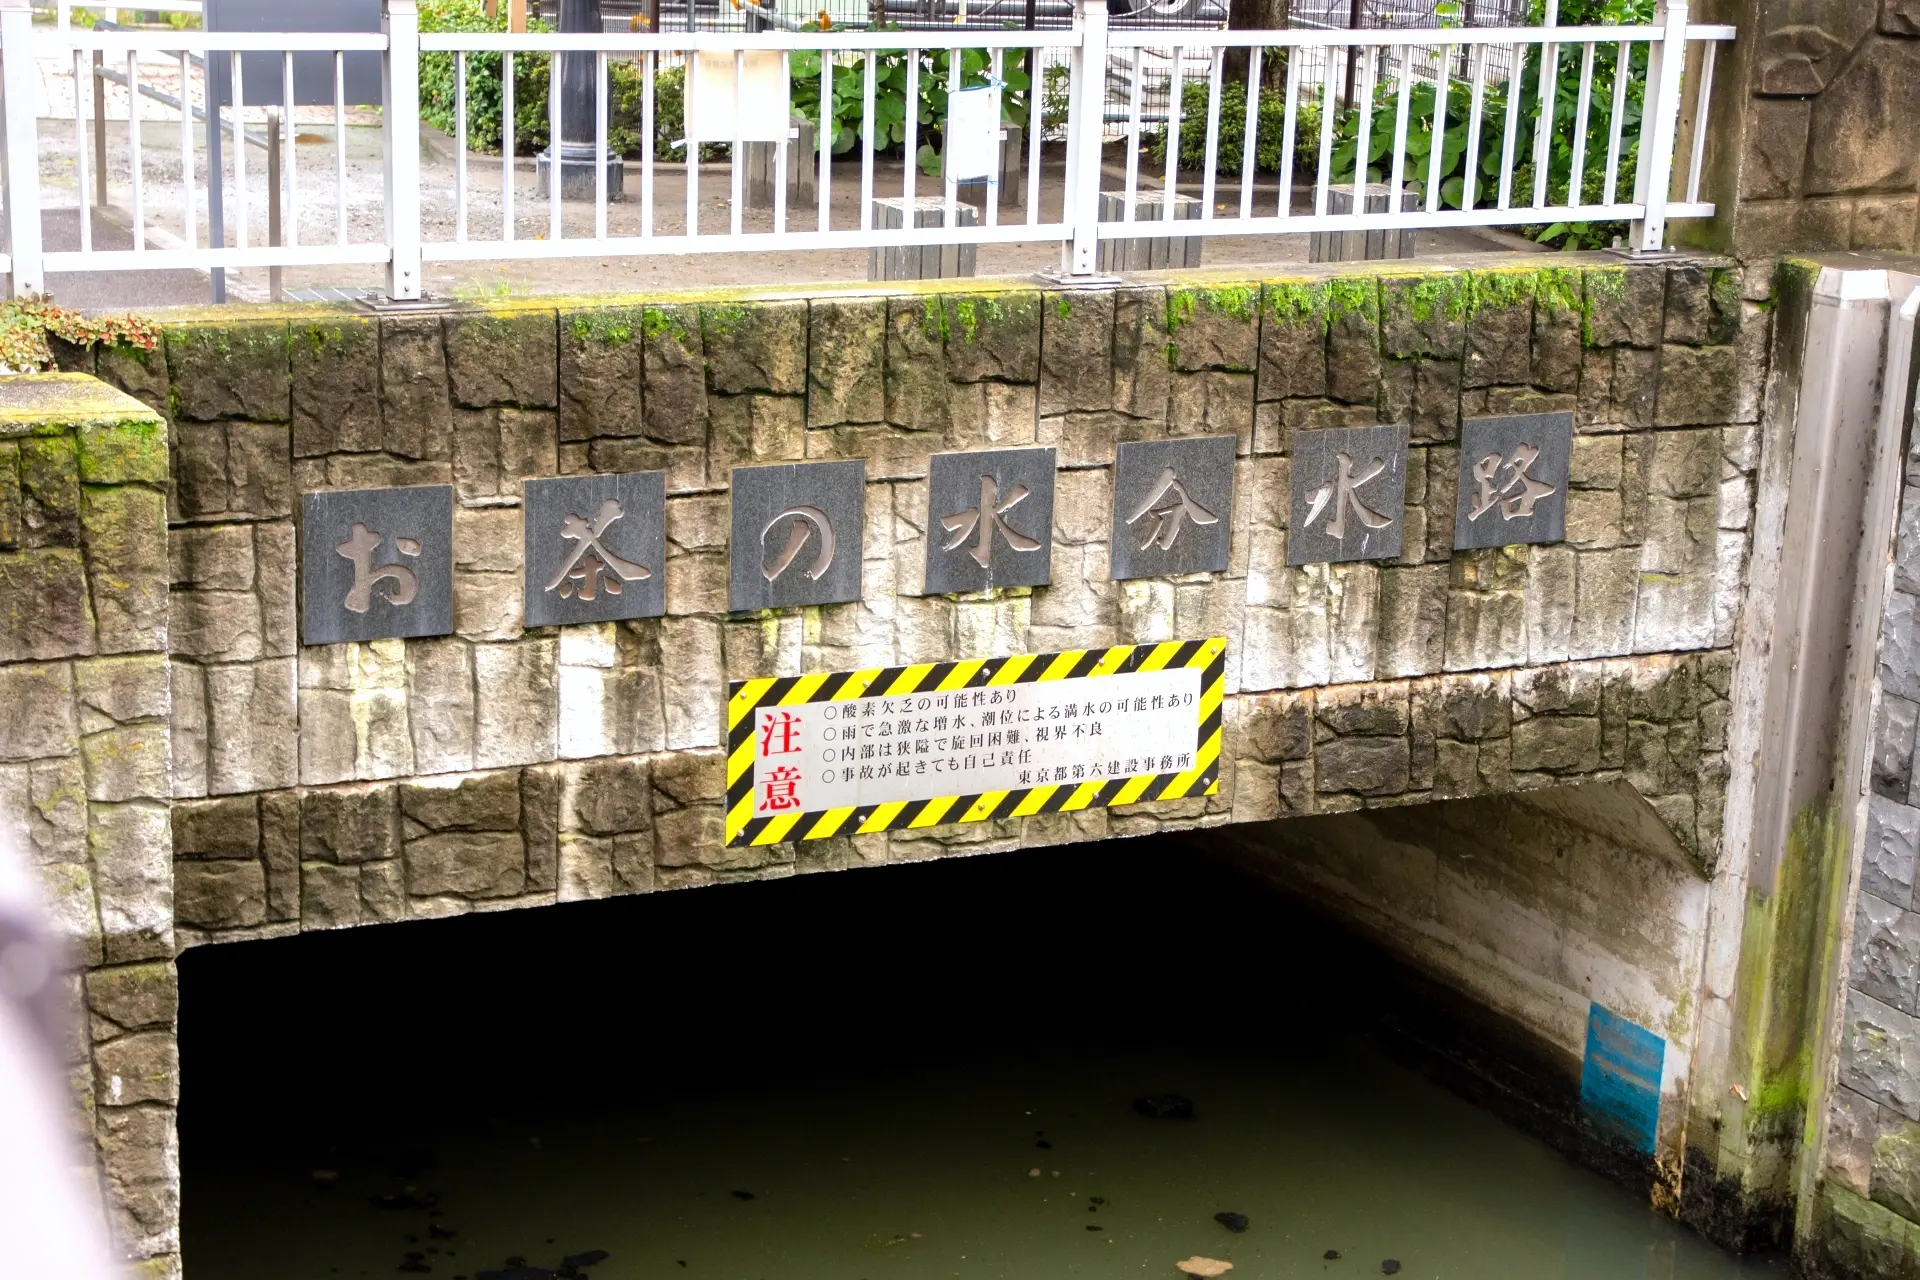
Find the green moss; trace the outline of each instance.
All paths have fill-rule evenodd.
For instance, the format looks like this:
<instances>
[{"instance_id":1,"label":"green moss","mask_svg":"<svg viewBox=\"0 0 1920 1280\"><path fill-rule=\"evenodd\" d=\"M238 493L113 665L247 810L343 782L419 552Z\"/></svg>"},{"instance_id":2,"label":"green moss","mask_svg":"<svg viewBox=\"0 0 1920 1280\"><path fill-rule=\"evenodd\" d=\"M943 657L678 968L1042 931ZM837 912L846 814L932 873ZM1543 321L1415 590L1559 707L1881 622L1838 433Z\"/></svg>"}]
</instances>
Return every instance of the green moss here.
<instances>
[{"instance_id":1,"label":"green moss","mask_svg":"<svg viewBox=\"0 0 1920 1280\"><path fill-rule=\"evenodd\" d=\"M1474 294L1471 278L1463 272L1430 276L1417 280L1410 289L1395 290L1409 314L1417 324L1425 325L1437 320L1456 322L1465 320L1470 313Z\"/></svg>"},{"instance_id":2,"label":"green moss","mask_svg":"<svg viewBox=\"0 0 1920 1280\"><path fill-rule=\"evenodd\" d=\"M577 341L609 346L620 346L633 340L634 330L631 314L627 312L577 313L571 320L570 331Z\"/></svg>"},{"instance_id":3,"label":"green moss","mask_svg":"<svg viewBox=\"0 0 1920 1280\"><path fill-rule=\"evenodd\" d=\"M168 451L165 424L156 418L133 418L120 423L84 424L79 433L79 472L82 482L90 484L150 483L165 484L168 478Z\"/></svg>"},{"instance_id":4,"label":"green moss","mask_svg":"<svg viewBox=\"0 0 1920 1280\"><path fill-rule=\"evenodd\" d=\"M1619 303L1626 299L1626 267L1591 267L1586 273L1585 287L1588 297L1595 302Z\"/></svg>"},{"instance_id":5,"label":"green moss","mask_svg":"<svg viewBox=\"0 0 1920 1280\"><path fill-rule=\"evenodd\" d=\"M1622 303L1626 297L1626 268L1622 267L1591 268L1584 273L1584 298L1582 308L1582 344L1589 347L1596 345L1593 329L1592 318L1595 309L1602 304L1611 305Z\"/></svg>"},{"instance_id":6,"label":"green moss","mask_svg":"<svg viewBox=\"0 0 1920 1280\"><path fill-rule=\"evenodd\" d=\"M1166 302L1166 325L1170 335L1192 319L1198 309L1204 307L1215 314L1226 315L1244 323L1252 323L1256 318L1260 301L1258 288L1248 285L1238 285L1206 288L1169 289Z\"/></svg>"},{"instance_id":7,"label":"green moss","mask_svg":"<svg viewBox=\"0 0 1920 1280\"><path fill-rule=\"evenodd\" d=\"M1544 306L1564 314L1583 312L1584 294L1580 270L1573 268L1550 267L1541 269L1536 275L1535 294L1536 306Z\"/></svg>"},{"instance_id":8,"label":"green moss","mask_svg":"<svg viewBox=\"0 0 1920 1280\"><path fill-rule=\"evenodd\" d=\"M1324 332L1327 322L1330 295L1329 287L1324 284L1312 285L1282 282L1268 284L1264 290L1263 303L1269 316L1283 323L1298 324L1302 323L1317 324Z\"/></svg>"},{"instance_id":9,"label":"green moss","mask_svg":"<svg viewBox=\"0 0 1920 1280\"><path fill-rule=\"evenodd\" d=\"M1379 287L1377 279L1335 279L1326 284L1329 322L1349 315L1360 315L1372 323L1377 323L1379 314Z\"/></svg>"},{"instance_id":10,"label":"green moss","mask_svg":"<svg viewBox=\"0 0 1920 1280\"><path fill-rule=\"evenodd\" d=\"M1535 296L1538 284L1535 270L1520 271L1474 271L1470 276L1469 316L1485 308L1506 308L1531 303Z\"/></svg>"},{"instance_id":11,"label":"green moss","mask_svg":"<svg viewBox=\"0 0 1920 1280\"><path fill-rule=\"evenodd\" d=\"M918 299L920 310L920 328L923 336L928 342L944 345L950 335L944 301L938 297Z\"/></svg>"},{"instance_id":12,"label":"green moss","mask_svg":"<svg viewBox=\"0 0 1920 1280\"><path fill-rule=\"evenodd\" d=\"M1739 987L1747 1095L1744 1126L1749 1143L1795 1143L1812 1114L1811 1102L1818 1087L1813 1056L1827 1021L1827 977L1835 966L1848 859L1846 827L1830 797L1805 805L1794 815L1772 893L1750 890L1745 914Z\"/></svg>"},{"instance_id":13,"label":"green moss","mask_svg":"<svg viewBox=\"0 0 1920 1280\"><path fill-rule=\"evenodd\" d=\"M1056 295L1055 306L1057 316L1062 319L1068 318L1072 313L1072 304L1070 298L1066 293Z\"/></svg>"},{"instance_id":14,"label":"green moss","mask_svg":"<svg viewBox=\"0 0 1920 1280\"><path fill-rule=\"evenodd\" d=\"M641 310L641 330L644 340L656 341L669 337L684 347L692 346L693 335L684 324L679 310L648 306Z\"/></svg>"},{"instance_id":15,"label":"green moss","mask_svg":"<svg viewBox=\"0 0 1920 1280\"><path fill-rule=\"evenodd\" d=\"M1252 286L1240 285L1203 290L1202 296L1209 308L1218 313L1227 315L1244 323L1251 323L1256 319L1258 304L1258 290Z\"/></svg>"},{"instance_id":16,"label":"green moss","mask_svg":"<svg viewBox=\"0 0 1920 1280\"><path fill-rule=\"evenodd\" d=\"M952 300L953 321L957 322L963 341L970 345L974 343L982 320L998 323L1008 317L1008 310L996 296L980 297L963 297ZM948 329L949 334L952 326L950 322Z\"/></svg>"},{"instance_id":17,"label":"green moss","mask_svg":"<svg viewBox=\"0 0 1920 1280\"><path fill-rule=\"evenodd\" d=\"M723 340L740 331L748 323L749 313L745 307L736 305L703 306L700 311L703 328L713 337Z\"/></svg>"},{"instance_id":18,"label":"green moss","mask_svg":"<svg viewBox=\"0 0 1920 1280\"><path fill-rule=\"evenodd\" d=\"M1190 319L1197 306L1197 296L1193 290L1169 290L1166 295L1165 310L1165 327L1170 334L1175 333Z\"/></svg>"},{"instance_id":19,"label":"green moss","mask_svg":"<svg viewBox=\"0 0 1920 1280\"><path fill-rule=\"evenodd\" d=\"M969 298L961 298L954 303L955 316L962 330L964 341L971 344L977 331L978 323L974 301Z\"/></svg>"}]
</instances>

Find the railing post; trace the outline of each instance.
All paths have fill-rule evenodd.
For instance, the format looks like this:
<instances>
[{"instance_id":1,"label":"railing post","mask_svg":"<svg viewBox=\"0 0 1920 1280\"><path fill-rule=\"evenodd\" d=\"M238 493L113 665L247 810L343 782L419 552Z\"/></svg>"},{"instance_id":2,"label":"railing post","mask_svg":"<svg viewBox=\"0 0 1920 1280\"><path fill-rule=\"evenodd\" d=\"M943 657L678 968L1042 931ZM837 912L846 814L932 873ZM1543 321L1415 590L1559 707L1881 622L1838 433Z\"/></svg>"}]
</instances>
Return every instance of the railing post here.
<instances>
[{"instance_id":1,"label":"railing post","mask_svg":"<svg viewBox=\"0 0 1920 1280\"><path fill-rule=\"evenodd\" d=\"M38 140L34 99L37 77L32 39L30 0L0 0L0 129L4 129L4 152L0 159L3 167L8 246L11 262L11 295L19 299L44 295Z\"/></svg>"},{"instance_id":2,"label":"railing post","mask_svg":"<svg viewBox=\"0 0 1920 1280\"><path fill-rule=\"evenodd\" d=\"M1098 275L1098 228L1106 71L1108 58L1108 13L1106 0L1076 0L1073 23L1082 40L1076 51L1068 117L1065 186L1065 218L1073 233L1067 252L1067 274L1074 276Z\"/></svg>"},{"instance_id":3,"label":"railing post","mask_svg":"<svg viewBox=\"0 0 1920 1280\"><path fill-rule=\"evenodd\" d=\"M1654 20L1664 28L1662 38L1649 46L1648 86L1643 112L1642 137L1637 165L1635 202L1643 206L1645 215L1630 226L1630 248L1639 252L1659 252L1664 246L1681 96L1681 81L1685 65L1688 6L1685 0L1666 0Z\"/></svg>"},{"instance_id":4,"label":"railing post","mask_svg":"<svg viewBox=\"0 0 1920 1280\"><path fill-rule=\"evenodd\" d=\"M419 47L416 0L384 0L382 28L388 43L384 54L383 115L387 245L390 255L387 297L394 301L417 300L422 296L421 230L420 224Z\"/></svg>"}]
</instances>

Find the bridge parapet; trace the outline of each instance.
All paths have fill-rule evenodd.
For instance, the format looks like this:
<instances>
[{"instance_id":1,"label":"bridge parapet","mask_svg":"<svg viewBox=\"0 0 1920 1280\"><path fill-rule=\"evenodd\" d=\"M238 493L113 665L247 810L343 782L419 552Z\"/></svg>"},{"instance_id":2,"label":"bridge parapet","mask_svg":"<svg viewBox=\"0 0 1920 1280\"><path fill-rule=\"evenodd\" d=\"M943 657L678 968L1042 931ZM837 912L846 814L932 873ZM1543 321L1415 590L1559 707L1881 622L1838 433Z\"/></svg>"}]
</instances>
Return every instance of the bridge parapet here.
<instances>
[{"instance_id":1,"label":"bridge parapet","mask_svg":"<svg viewBox=\"0 0 1920 1280\"><path fill-rule=\"evenodd\" d=\"M1461 797L1625 784L1657 815L1661 847L1699 878L1718 866L1734 641L1749 553L1771 315L1717 259L1630 266L1600 255L1554 254L1488 269L1437 262L1409 271L1052 292L1010 285L797 296L508 302L378 317L319 307L168 314L161 349L73 354L71 363L150 405L168 431L167 530L165 585L165 633L170 767L153 803L171 818L172 866L149 881L177 935L155 926L157 981L170 982L174 946L1127 834ZM1216 792L1167 801L737 848L724 842L728 680L1225 636L1225 735ZM301 645L298 517L303 494L425 483L453 489L449 634ZM524 478L648 470L664 472L664 615L561 627L524 626ZM756 611L729 609L729 477L734 466L858 458L866 464L859 601ZM1016 445L1055 449L1049 584L944 595L924 591L932 455ZM1232 510L1226 570L1112 581L1117 446L1206 435L1233 439L1232 491L1195 496ZM1293 467L1301 431L1385 423L1408 426L1400 553L1370 562L1289 565ZM1477 417L1571 413L1562 542L1455 551L1462 423ZM131 1250L164 1259L177 1247L171 1207L119 1189L120 1234ZM139 1102L170 1127L171 1059L119 1065L93 1054L101 1100L138 1074L170 1083ZM9 453L0 499L41 483ZM111 880L95 868L91 920L107 920ZM28 552L0 542L0 567ZM15 643L0 662L38 660Z\"/></svg>"}]
</instances>

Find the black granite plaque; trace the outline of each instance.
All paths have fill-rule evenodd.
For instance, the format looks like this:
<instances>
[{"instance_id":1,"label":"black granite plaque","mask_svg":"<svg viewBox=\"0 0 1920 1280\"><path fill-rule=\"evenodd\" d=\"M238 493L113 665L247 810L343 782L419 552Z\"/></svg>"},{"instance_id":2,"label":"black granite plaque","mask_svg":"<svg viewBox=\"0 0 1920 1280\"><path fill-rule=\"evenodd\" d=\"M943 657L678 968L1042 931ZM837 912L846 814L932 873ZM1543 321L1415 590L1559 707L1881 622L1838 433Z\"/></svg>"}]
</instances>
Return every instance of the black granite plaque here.
<instances>
[{"instance_id":1,"label":"black granite plaque","mask_svg":"<svg viewBox=\"0 0 1920 1280\"><path fill-rule=\"evenodd\" d=\"M1393 559L1401 555L1404 535L1405 473L1409 434L1407 426L1376 426L1299 431L1294 437L1288 541L1289 565Z\"/></svg>"},{"instance_id":2,"label":"black granite plaque","mask_svg":"<svg viewBox=\"0 0 1920 1280\"><path fill-rule=\"evenodd\" d=\"M1559 542L1564 536L1573 418L1570 412L1467 419L1462 426L1454 548L1461 549L1494 547L1513 544Z\"/></svg>"},{"instance_id":3,"label":"black granite plaque","mask_svg":"<svg viewBox=\"0 0 1920 1280\"><path fill-rule=\"evenodd\" d=\"M523 482L525 625L530 627L599 622L659 616L665 611L665 472L649 472L528 479Z\"/></svg>"},{"instance_id":4,"label":"black granite plaque","mask_svg":"<svg viewBox=\"0 0 1920 1280\"><path fill-rule=\"evenodd\" d=\"M1001 587L1046 585L1049 581L1056 454L1051 446L939 454L930 459L929 516L926 527L925 593L954 594Z\"/></svg>"},{"instance_id":5,"label":"black granite plaque","mask_svg":"<svg viewBox=\"0 0 1920 1280\"><path fill-rule=\"evenodd\" d=\"M1177 574L1226 571L1231 545L1231 511L1236 439L1231 435L1120 443L1115 459L1110 574L1113 580L1157 577Z\"/></svg>"},{"instance_id":6,"label":"black granite plaque","mask_svg":"<svg viewBox=\"0 0 1920 1280\"><path fill-rule=\"evenodd\" d=\"M452 631L452 487L444 485L302 493L301 552L302 634L306 644L444 635Z\"/></svg>"},{"instance_id":7,"label":"black granite plaque","mask_svg":"<svg viewBox=\"0 0 1920 1280\"><path fill-rule=\"evenodd\" d=\"M860 600L864 528L865 464L863 460L739 467L732 470L729 607L735 611L848 602Z\"/></svg>"}]
</instances>

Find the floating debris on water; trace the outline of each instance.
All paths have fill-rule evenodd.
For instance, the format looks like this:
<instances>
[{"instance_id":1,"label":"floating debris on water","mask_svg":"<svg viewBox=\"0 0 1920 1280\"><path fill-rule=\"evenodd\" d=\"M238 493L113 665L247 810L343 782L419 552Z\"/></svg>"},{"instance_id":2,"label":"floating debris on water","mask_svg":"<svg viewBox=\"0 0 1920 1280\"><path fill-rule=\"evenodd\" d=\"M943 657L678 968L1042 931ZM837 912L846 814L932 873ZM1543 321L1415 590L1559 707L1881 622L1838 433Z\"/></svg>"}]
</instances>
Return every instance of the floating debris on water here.
<instances>
[{"instance_id":1,"label":"floating debris on water","mask_svg":"<svg viewBox=\"0 0 1920 1280\"><path fill-rule=\"evenodd\" d=\"M1133 1108L1139 1114L1147 1118L1192 1120L1196 1118L1194 1104L1188 1097L1174 1093L1160 1093L1141 1096L1134 1101Z\"/></svg>"},{"instance_id":2,"label":"floating debris on water","mask_svg":"<svg viewBox=\"0 0 1920 1280\"><path fill-rule=\"evenodd\" d=\"M1383 1274L1388 1275L1396 1275L1401 1269L1401 1264L1397 1259L1389 1258L1382 1261L1380 1269Z\"/></svg>"},{"instance_id":3,"label":"floating debris on water","mask_svg":"<svg viewBox=\"0 0 1920 1280\"><path fill-rule=\"evenodd\" d=\"M1229 1211L1223 1211L1213 1215L1215 1221L1233 1233L1242 1233L1249 1229L1249 1220L1245 1214Z\"/></svg>"},{"instance_id":4,"label":"floating debris on water","mask_svg":"<svg viewBox=\"0 0 1920 1280\"><path fill-rule=\"evenodd\" d=\"M378 1209L395 1211L432 1209L438 1202L439 1196L433 1192L418 1196L410 1189L399 1193L385 1194L376 1194L370 1198L373 1205Z\"/></svg>"},{"instance_id":5,"label":"floating debris on water","mask_svg":"<svg viewBox=\"0 0 1920 1280\"><path fill-rule=\"evenodd\" d=\"M1174 1264L1177 1269L1187 1275L1201 1277L1217 1277L1233 1270L1235 1265L1230 1262L1196 1255Z\"/></svg>"}]
</instances>

